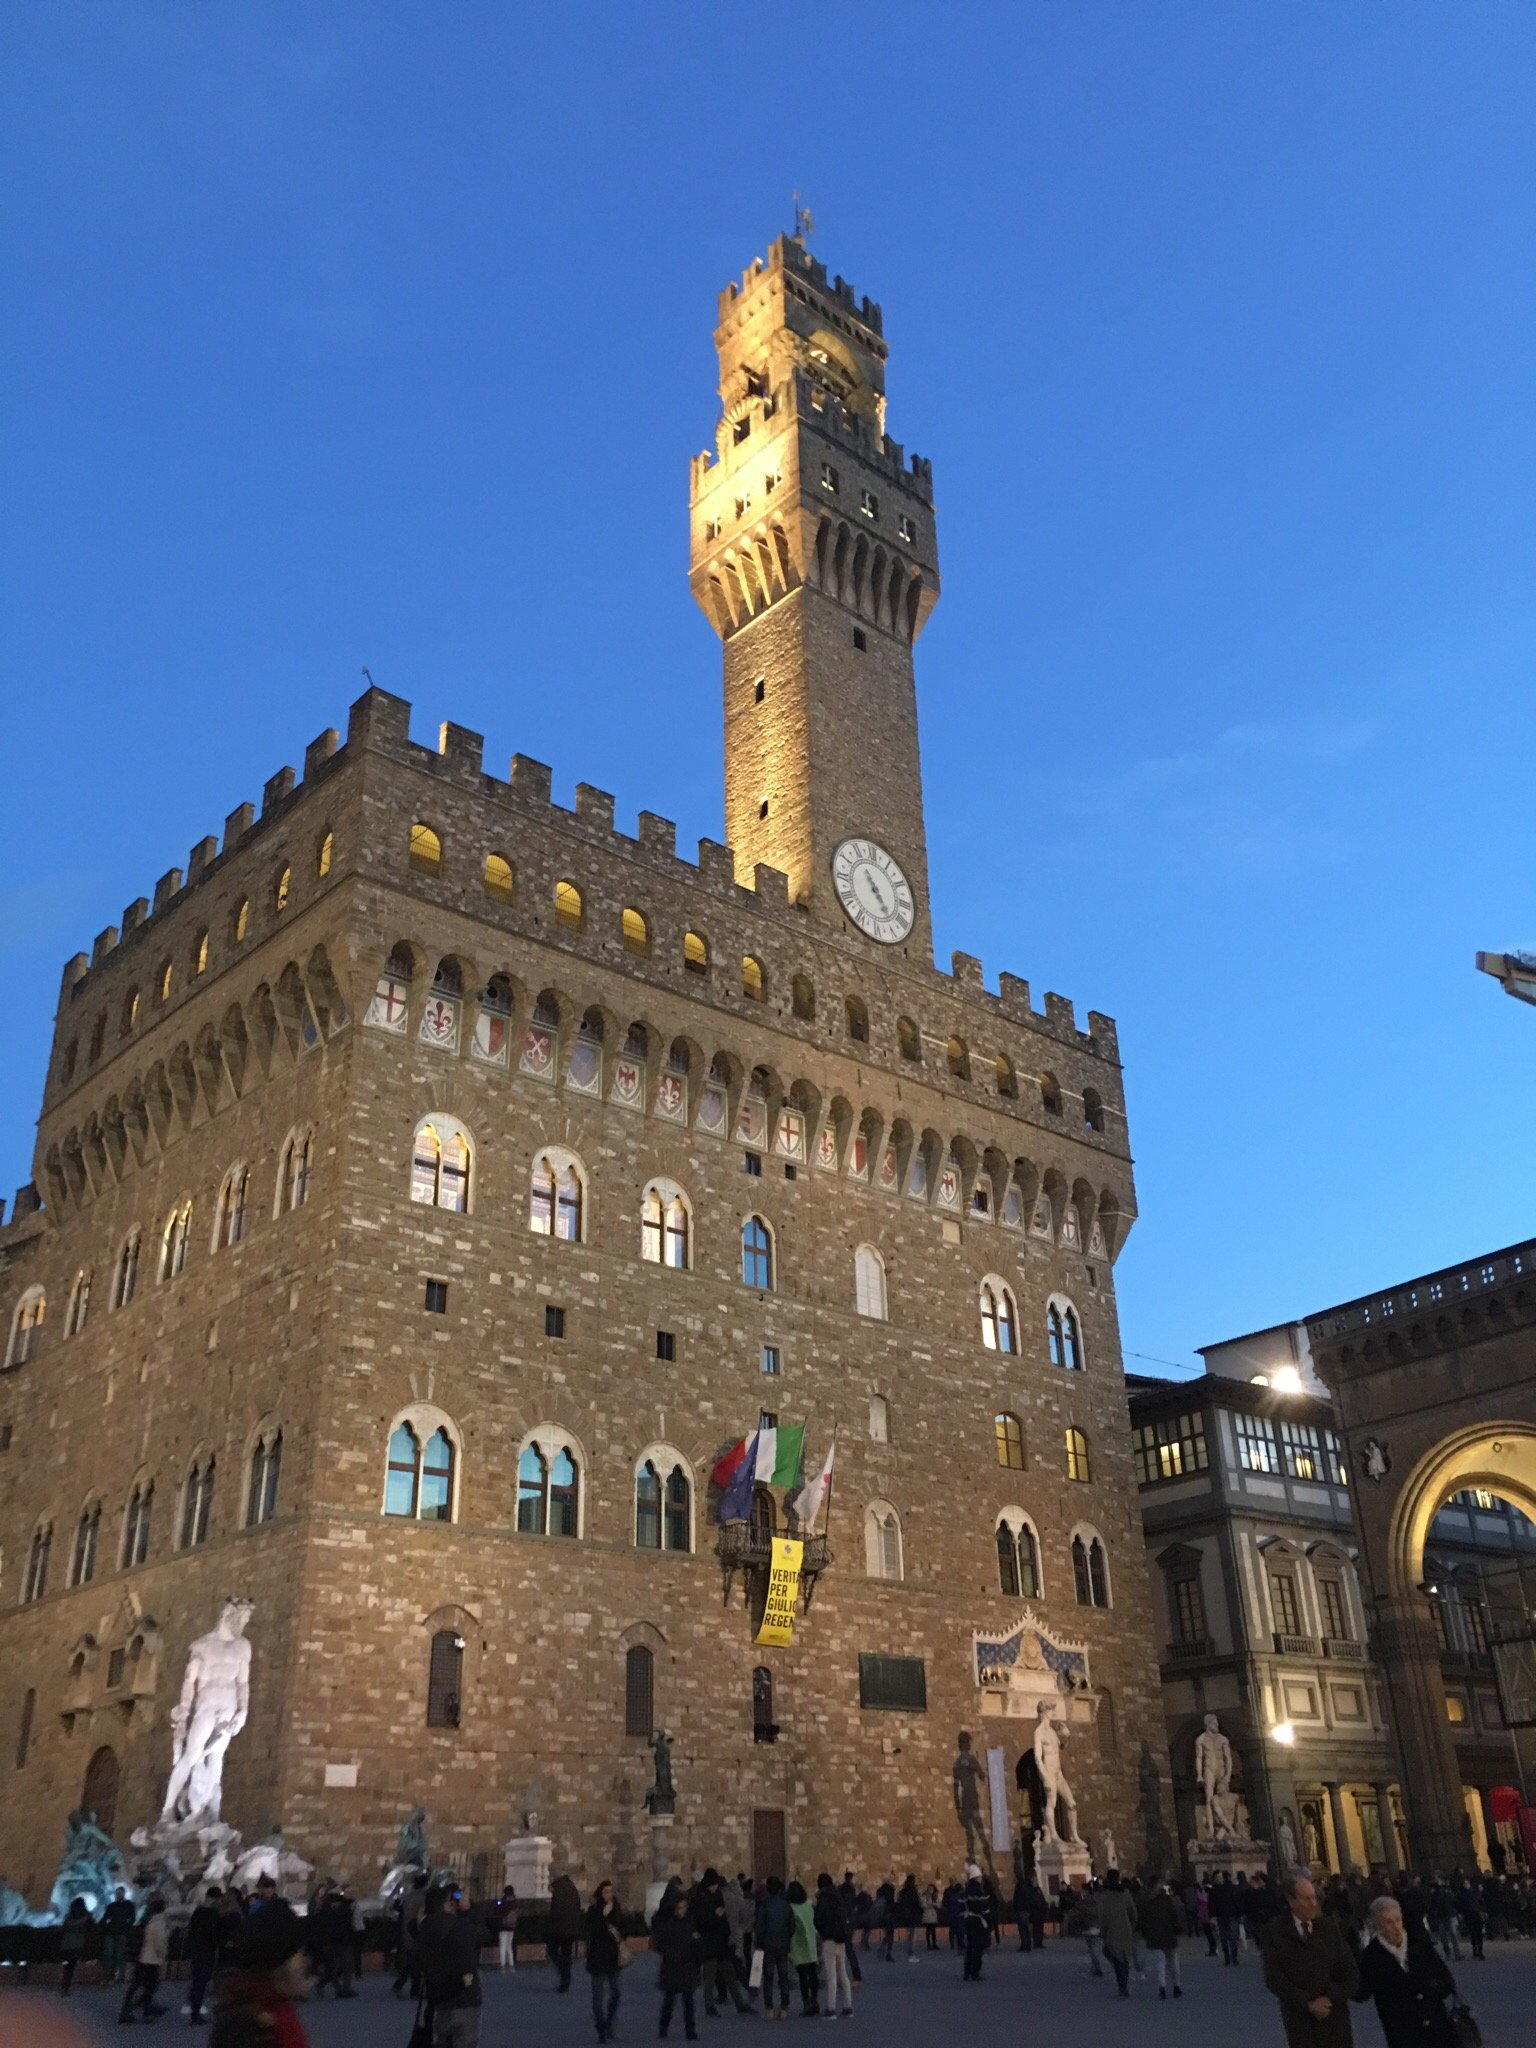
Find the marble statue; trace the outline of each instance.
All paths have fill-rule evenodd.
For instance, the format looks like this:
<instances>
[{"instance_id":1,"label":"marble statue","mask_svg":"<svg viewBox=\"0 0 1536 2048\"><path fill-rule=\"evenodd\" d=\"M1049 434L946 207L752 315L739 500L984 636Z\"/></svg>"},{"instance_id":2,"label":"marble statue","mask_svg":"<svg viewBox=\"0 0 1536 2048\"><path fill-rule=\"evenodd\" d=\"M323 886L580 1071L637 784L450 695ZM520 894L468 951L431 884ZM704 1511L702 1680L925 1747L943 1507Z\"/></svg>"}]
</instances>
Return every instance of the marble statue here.
<instances>
[{"instance_id":1,"label":"marble statue","mask_svg":"<svg viewBox=\"0 0 1536 2048\"><path fill-rule=\"evenodd\" d=\"M982 1811L981 1795L985 1777L984 1767L973 1751L971 1734L963 1730L957 1734L957 1752L952 1768L952 1793L956 1817L965 1833L967 1861L978 1862L989 1860L989 1844Z\"/></svg>"},{"instance_id":2,"label":"marble statue","mask_svg":"<svg viewBox=\"0 0 1536 2048\"><path fill-rule=\"evenodd\" d=\"M1278 1832L1281 1863L1285 1870L1295 1869L1300 1861L1296 1838L1289 1811L1284 1809L1280 1816Z\"/></svg>"},{"instance_id":3,"label":"marble statue","mask_svg":"<svg viewBox=\"0 0 1536 2048\"><path fill-rule=\"evenodd\" d=\"M162 1823L201 1817L216 1821L220 1809L223 1763L229 1744L245 1725L248 1714L251 1647L243 1635L254 1606L248 1599L227 1599L214 1629L192 1642L179 1702L172 1712L173 1760L161 1814Z\"/></svg>"},{"instance_id":4,"label":"marble statue","mask_svg":"<svg viewBox=\"0 0 1536 2048\"><path fill-rule=\"evenodd\" d=\"M429 1867L429 1853L425 1825L427 1817L424 1807L416 1806L399 1831L395 1854L395 1863L425 1870Z\"/></svg>"},{"instance_id":5,"label":"marble statue","mask_svg":"<svg viewBox=\"0 0 1536 2048\"><path fill-rule=\"evenodd\" d=\"M0 1874L0 1928L49 1925L52 1917L50 1913L34 1911L28 1907L25 1896L10 1885L4 1876Z\"/></svg>"},{"instance_id":6,"label":"marble statue","mask_svg":"<svg viewBox=\"0 0 1536 2048\"><path fill-rule=\"evenodd\" d=\"M61 1921L76 1898L82 1899L95 1918L111 1898L115 1886L128 1884L125 1859L108 1834L97 1823L95 1814L79 1808L67 1817L64 1855L51 1893L51 1907Z\"/></svg>"},{"instance_id":7,"label":"marble statue","mask_svg":"<svg viewBox=\"0 0 1536 2048\"><path fill-rule=\"evenodd\" d=\"M272 1829L262 1841L240 1855L230 1874L230 1882L247 1892L263 1877L270 1877L282 1893L301 1893L307 1888L315 1867L284 1846L283 1830Z\"/></svg>"},{"instance_id":8,"label":"marble statue","mask_svg":"<svg viewBox=\"0 0 1536 2048\"><path fill-rule=\"evenodd\" d=\"M1118 1870L1120 1866L1116 1842L1112 1830L1105 1828L1101 1833L1100 1838L1105 1870Z\"/></svg>"},{"instance_id":9,"label":"marble statue","mask_svg":"<svg viewBox=\"0 0 1536 2048\"><path fill-rule=\"evenodd\" d=\"M1238 1831L1237 1801L1232 1789L1233 1756L1230 1741L1220 1730L1218 1718L1213 1712L1204 1716L1203 1729L1195 1744L1194 1758L1195 1770L1202 1787L1213 1840L1224 1841L1236 1838Z\"/></svg>"},{"instance_id":10,"label":"marble statue","mask_svg":"<svg viewBox=\"0 0 1536 2048\"><path fill-rule=\"evenodd\" d=\"M657 1728L650 1743L654 1761L654 1783L645 1796L646 1809L654 1816L674 1814L676 1809L676 1793L671 1764L672 1738L664 1728Z\"/></svg>"},{"instance_id":11,"label":"marble statue","mask_svg":"<svg viewBox=\"0 0 1536 2048\"><path fill-rule=\"evenodd\" d=\"M1056 1718L1056 1702L1049 1698L1038 1701L1037 1720L1032 1747L1043 1795L1043 1811L1040 1838L1046 1841L1063 1841L1074 1846L1083 1846L1078 1830L1076 1801L1062 1770L1062 1746L1067 1734L1066 1724ZM1059 1829L1057 1815L1058 1801L1065 1814L1067 1831L1064 1836Z\"/></svg>"}]
</instances>

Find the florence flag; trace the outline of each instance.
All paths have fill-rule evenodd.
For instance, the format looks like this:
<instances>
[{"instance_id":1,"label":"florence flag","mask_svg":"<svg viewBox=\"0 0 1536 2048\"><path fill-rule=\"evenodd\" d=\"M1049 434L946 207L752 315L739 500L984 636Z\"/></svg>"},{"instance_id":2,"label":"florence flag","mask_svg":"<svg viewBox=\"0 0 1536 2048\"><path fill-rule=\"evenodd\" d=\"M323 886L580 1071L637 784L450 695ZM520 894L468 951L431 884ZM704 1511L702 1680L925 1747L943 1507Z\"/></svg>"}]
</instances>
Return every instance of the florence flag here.
<instances>
[{"instance_id":1,"label":"florence flag","mask_svg":"<svg viewBox=\"0 0 1536 2048\"><path fill-rule=\"evenodd\" d=\"M830 1492L835 1450L835 1433L819 1472L805 1485L792 1504L803 1533L808 1536L814 1532L815 1522Z\"/></svg>"}]
</instances>

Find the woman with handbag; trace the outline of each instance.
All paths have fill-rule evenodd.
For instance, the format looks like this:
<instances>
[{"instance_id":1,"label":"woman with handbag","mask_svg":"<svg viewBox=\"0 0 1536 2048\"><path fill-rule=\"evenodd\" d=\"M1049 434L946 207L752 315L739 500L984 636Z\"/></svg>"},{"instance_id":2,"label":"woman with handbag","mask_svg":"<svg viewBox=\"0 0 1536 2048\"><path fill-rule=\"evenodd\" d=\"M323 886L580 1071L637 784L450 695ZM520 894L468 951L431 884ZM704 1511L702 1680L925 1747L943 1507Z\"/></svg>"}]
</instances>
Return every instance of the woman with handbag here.
<instances>
[{"instance_id":1,"label":"woman with handbag","mask_svg":"<svg viewBox=\"0 0 1536 2048\"><path fill-rule=\"evenodd\" d=\"M1360 1956L1360 1986L1353 1995L1358 2002L1373 1997L1388 2048L1469 2048L1481 2038L1464 2007L1454 2016L1446 2001L1455 1999L1455 1985L1449 1969L1423 1930L1407 1928L1398 1899L1386 1894L1373 1901L1367 1914L1366 1936ZM1471 2031L1464 2031L1461 2013Z\"/></svg>"},{"instance_id":2,"label":"woman with handbag","mask_svg":"<svg viewBox=\"0 0 1536 2048\"><path fill-rule=\"evenodd\" d=\"M620 1973L630 1960L630 1952L624 1934L622 1916L612 1881L606 1879L598 1885L586 1915L586 1965L591 1981L593 2010L599 2044L611 2041L620 2000Z\"/></svg>"}]
</instances>

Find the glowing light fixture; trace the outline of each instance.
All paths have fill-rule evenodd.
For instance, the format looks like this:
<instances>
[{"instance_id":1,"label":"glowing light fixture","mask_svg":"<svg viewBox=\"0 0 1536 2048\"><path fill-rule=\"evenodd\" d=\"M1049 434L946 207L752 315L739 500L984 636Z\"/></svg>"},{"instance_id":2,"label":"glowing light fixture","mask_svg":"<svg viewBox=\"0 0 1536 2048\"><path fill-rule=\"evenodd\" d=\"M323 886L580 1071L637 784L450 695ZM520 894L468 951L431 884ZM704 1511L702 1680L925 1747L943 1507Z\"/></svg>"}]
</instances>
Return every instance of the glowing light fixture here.
<instances>
[{"instance_id":1,"label":"glowing light fixture","mask_svg":"<svg viewBox=\"0 0 1536 2048\"><path fill-rule=\"evenodd\" d=\"M1274 1390L1289 1394L1303 1392L1303 1382L1299 1371L1292 1366L1278 1368L1272 1377L1271 1384Z\"/></svg>"},{"instance_id":2,"label":"glowing light fixture","mask_svg":"<svg viewBox=\"0 0 1536 2048\"><path fill-rule=\"evenodd\" d=\"M1294 1745L1296 1738L1294 1726L1290 1721L1283 1721L1272 1726L1269 1731L1271 1739L1280 1745L1288 1747Z\"/></svg>"}]
</instances>

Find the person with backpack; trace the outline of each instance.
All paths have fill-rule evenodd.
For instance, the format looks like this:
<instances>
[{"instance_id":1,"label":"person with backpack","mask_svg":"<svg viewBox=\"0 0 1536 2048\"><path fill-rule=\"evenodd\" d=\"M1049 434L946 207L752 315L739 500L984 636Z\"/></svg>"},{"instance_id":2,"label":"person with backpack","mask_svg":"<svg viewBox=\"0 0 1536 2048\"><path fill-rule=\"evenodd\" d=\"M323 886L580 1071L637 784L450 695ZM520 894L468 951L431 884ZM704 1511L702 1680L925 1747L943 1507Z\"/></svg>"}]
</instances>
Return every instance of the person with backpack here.
<instances>
[{"instance_id":1,"label":"person with backpack","mask_svg":"<svg viewBox=\"0 0 1536 2048\"><path fill-rule=\"evenodd\" d=\"M754 1944L762 1959L762 1978L763 2014L766 2019L781 2020L788 2015L790 1992L790 1965L794 1923L792 1909L786 1897L783 1879L772 1875L767 1881L764 1894L757 1902L754 1927ZM774 1994L776 1985L779 1993L779 2008L775 2011Z\"/></svg>"}]
</instances>

